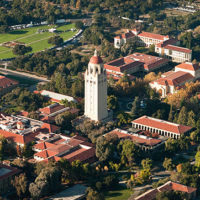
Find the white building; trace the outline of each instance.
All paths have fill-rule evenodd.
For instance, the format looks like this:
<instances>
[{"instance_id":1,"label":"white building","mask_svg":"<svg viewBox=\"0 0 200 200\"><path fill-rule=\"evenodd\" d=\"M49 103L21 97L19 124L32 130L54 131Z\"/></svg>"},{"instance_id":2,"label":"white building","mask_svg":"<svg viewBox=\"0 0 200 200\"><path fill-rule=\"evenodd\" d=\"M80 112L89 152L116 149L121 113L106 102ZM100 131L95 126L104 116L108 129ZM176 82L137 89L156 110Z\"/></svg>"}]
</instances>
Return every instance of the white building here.
<instances>
[{"instance_id":1,"label":"white building","mask_svg":"<svg viewBox=\"0 0 200 200\"><path fill-rule=\"evenodd\" d=\"M164 56L168 58L172 58L170 59L174 62L182 63L183 62L191 62L192 58L192 50L190 50L190 49L177 46L179 43L179 41L172 38L168 40L155 45L155 52L162 56Z\"/></svg>"},{"instance_id":2,"label":"white building","mask_svg":"<svg viewBox=\"0 0 200 200\"><path fill-rule=\"evenodd\" d=\"M85 76L85 116L91 119L91 120L100 121L105 119L108 117L107 104L107 76L106 71L104 67L103 62L100 56L97 55L97 51L95 51L94 55L90 60L88 67L88 69L86 69Z\"/></svg>"},{"instance_id":3,"label":"white building","mask_svg":"<svg viewBox=\"0 0 200 200\"><path fill-rule=\"evenodd\" d=\"M143 32L138 31L135 29L131 30L127 30L127 32L119 36L116 36L114 39L114 44L115 48L119 48L124 44L133 39L137 41L140 46L145 46L149 47L151 45L155 45L161 42L165 41L169 39L169 37L167 34L166 36L158 34L151 33L142 31Z\"/></svg>"}]
</instances>

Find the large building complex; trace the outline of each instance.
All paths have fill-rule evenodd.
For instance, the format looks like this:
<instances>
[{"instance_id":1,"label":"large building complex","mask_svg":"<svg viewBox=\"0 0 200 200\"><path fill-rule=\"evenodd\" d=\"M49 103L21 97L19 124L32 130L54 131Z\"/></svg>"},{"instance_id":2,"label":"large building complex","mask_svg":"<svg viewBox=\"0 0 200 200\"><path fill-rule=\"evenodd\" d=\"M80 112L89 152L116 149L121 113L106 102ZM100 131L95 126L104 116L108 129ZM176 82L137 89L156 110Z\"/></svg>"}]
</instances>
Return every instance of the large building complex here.
<instances>
[{"instance_id":1,"label":"large building complex","mask_svg":"<svg viewBox=\"0 0 200 200\"><path fill-rule=\"evenodd\" d=\"M98 56L97 51L95 51L94 56L91 57L88 67L88 69L86 69L85 76L85 116L92 120L96 121L100 121L105 119L108 117L107 102L107 76L106 71L103 65L103 62L100 56Z\"/></svg>"},{"instance_id":2,"label":"large building complex","mask_svg":"<svg viewBox=\"0 0 200 200\"><path fill-rule=\"evenodd\" d=\"M72 161L78 160L82 162L93 163L96 159L95 154L95 150L94 145L88 142L87 143L87 139L76 135L73 137L69 137L65 135L57 134L51 135L52 136L45 140L41 141L34 146L34 151L37 151L34 155L34 159L37 161L46 161L53 160L57 161L63 158L68 160L70 162L74 162Z\"/></svg>"},{"instance_id":3,"label":"large building complex","mask_svg":"<svg viewBox=\"0 0 200 200\"><path fill-rule=\"evenodd\" d=\"M175 71L169 71L161 75L161 78L158 79L150 83L150 87L154 89L159 92L162 98L166 97L169 94L173 94L179 89L183 87L184 87L185 83L188 82L194 81L200 78L200 66L197 64L187 63L184 63L180 64L175 67Z\"/></svg>"},{"instance_id":4,"label":"large building complex","mask_svg":"<svg viewBox=\"0 0 200 200\"><path fill-rule=\"evenodd\" d=\"M140 53L135 53L124 57L120 58L109 62L105 64L104 65L105 70L106 68L107 73L115 75L117 74L122 75L123 75L125 71L127 74L131 74L136 72L143 71L148 72L153 71L162 67L168 64L168 59L158 57Z\"/></svg>"},{"instance_id":5,"label":"large building complex","mask_svg":"<svg viewBox=\"0 0 200 200\"><path fill-rule=\"evenodd\" d=\"M185 48L179 47L179 41L175 39L171 38L169 38L168 34L167 36L141 31L139 31L135 29L126 31L128 32L121 35L114 38L114 44L115 48L119 48L132 40L136 41L139 46L143 46L150 47L151 45L155 45L155 52L156 52L160 55L171 59L172 61L181 63L182 62L191 62L192 58L192 50Z\"/></svg>"},{"instance_id":6,"label":"large building complex","mask_svg":"<svg viewBox=\"0 0 200 200\"><path fill-rule=\"evenodd\" d=\"M156 133L162 136L168 137L176 139L180 138L181 136L182 135L190 133L193 129L192 127L187 126L174 123L163 120L158 119L146 116L143 116L139 118L132 121L132 127L138 129L148 131L152 133Z\"/></svg>"}]
</instances>

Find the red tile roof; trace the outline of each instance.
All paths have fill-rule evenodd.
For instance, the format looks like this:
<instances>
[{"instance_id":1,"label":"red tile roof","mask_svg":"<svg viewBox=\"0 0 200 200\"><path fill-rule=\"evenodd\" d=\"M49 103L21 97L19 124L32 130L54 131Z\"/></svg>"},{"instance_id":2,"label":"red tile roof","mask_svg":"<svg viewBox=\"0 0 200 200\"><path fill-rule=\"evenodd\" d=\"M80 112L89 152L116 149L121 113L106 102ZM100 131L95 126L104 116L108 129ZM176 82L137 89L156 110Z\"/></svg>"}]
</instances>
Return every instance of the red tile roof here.
<instances>
[{"instance_id":1,"label":"red tile roof","mask_svg":"<svg viewBox=\"0 0 200 200\"><path fill-rule=\"evenodd\" d=\"M46 123L44 123L41 127L42 130L40 130L46 132L50 133L54 133L60 129L60 127L50 124Z\"/></svg>"},{"instance_id":2,"label":"red tile roof","mask_svg":"<svg viewBox=\"0 0 200 200\"><path fill-rule=\"evenodd\" d=\"M200 69L200 66L198 64L188 63L182 63L178 65L177 64L176 68L186 69L187 70L196 71Z\"/></svg>"},{"instance_id":3,"label":"red tile roof","mask_svg":"<svg viewBox=\"0 0 200 200\"><path fill-rule=\"evenodd\" d=\"M4 76L0 76L0 90L2 90L6 88L10 87L14 85L18 85L19 83L19 82L8 78Z\"/></svg>"},{"instance_id":4,"label":"red tile roof","mask_svg":"<svg viewBox=\"0 0 200 200\"><path fill-rule=\"evenodd\" d=\"M135 34L129 31L129 32L123 34L120 36L124 39L128 39L136 36L135 35Z\"/></svg>"},{"instance_id":5,"label":"red tile roof","mask_svg":"<svg viewBox=\"0 0 200 200\"><path fill-rule=\"evenodd\" d=\"M155 189L152 189L146 192L135 198L133 199L138 200L151 200L155 199L156 195L158 194L156 193L167 191L177 191L184 192L189 194L195 192L196 192L197 188L195 188L187 186L177 183L169 181L168 182L162 185Z\"/></svg>"},{"instance_id":6,"label":"red tile roof","mask_svg":"<svg viewBox=\"0 0 200 200\"><path fill-rule=\"evenodd\" d=\"M60 160L58 159L64 158L68 159L71 162L75 160L86 161L87 161L95 157L95 150L94 145L87 142L87 139L77 135L74 136L74 137L67 139L68 137L66 139L62 138L55 138L55 141L53 138L47 142L43 142L35 145L34 148L42 150L42 151L35 154L33 155L45 159L45 162L48 162L49 159Z\"/></svg>"},{"instance_id":7,"label":"red tile roof","mask_svg":"<svg viewBox=\"0 0 200 200\"><path fill-rule=\"evenodd\" d=\"M189 73L181 71L176 71L178 72L169 73L169 75L163 78L159 78L159 79L151 83L156 82L161 85L168 85L177 87L180 86L186 82L191 81L195 78Z\"/></svg>"},{"instance_id":8,"label":"red tile roof","mask_svg":"<svg viewBox=\"0 0 200 200\"><path fill-rule=\"evenodd\" d=\"M40 109L40 113L41 112L45 114L51 114L60 110L64 109L66 107L64 105L56 104L57 103L54 104Z\"/></svg>"},{"instance_id":9,"label":"red tile roof","mask_svg":"<svg viewBox=\"0 0 200 200\"><path fill-rule=\"evenodd\" d=\"M34 132L28 133L24 135L17 134L10 132L0 129L0 135L4 136L6 139L14 141L14 142L22 145L26 144L35 140L35 136L39 134L39 132Z\"/></svg>"},{"instance_id":10,"label":"red tile roof","mask_svg":"<svg viewBox=\"0 0 200 200\"><path fill-rule=\"evenodd\" d=\"M68 162L74 162L72 161L78 160L82 162L87 162L91 163L87 160L90 160L91 158L95 158L95 148L91 148L89 149L85 149L85 151L82 151L78 153L80 154L76 154L74 153L71 158L67 159L70 161Z\"/></svg>"},{"instance_id":11,"label":"red tile roof","mask_svg":"<svg viewBox=\"0 0 200 200\"><path fill-rule=\"evenodd\" d=\"M123 72L132 68L138 68L138 67L142 69L143 68L149 71L159 67L160 66L168 63L168 59L158 57L140 53L135 53L125 57L114 60L104 64L104 67L105 69L123 73Z\"/></svg>"},{"instance_id":12,"label":"red tile roof","mask_svg":"<svg viewBox=\"0 0 200 200\"><path fill-rule=\"evenodd\" d=\"M143 116L137 119L132 121L132 123L134 123L147 126L150 127L159 129L165 131L171 132L177 134L184 134L184 133L189 131L193 129L193 128L189 126L181 125L177 124L162 120L146 116Z\"/></svg>"},{"instance_id":13,"label":"red tile roof","mask_svg":"<svg viewBox=\"0 0 200 200\"><path fill-rule=\"evenodd\" d=\"M137 35L140 37L146 37L154 39L161 40L162 41L163 39L163 42L166 38L169 39L169 36L168 35L164 36L164 35L157 34L146 32L142 31L144 32L142 32L139 34Z\"/></svg>"},{"instance_id":14,"label":"red tile roof","mask_svg":"<svg viewBox=\"0 0 200 200\"><path fill-rule=\"evenodd\" d=\"M171 45L175 44L179 41L177 39L171 38L169 39L164 41L157 44L156 43L156 47L160 47L161 49L161 47L165 47L165 46L170 44Z\"/></svg>"},{"instance_id":15,"label":"red tile roof","mask_svg":"<svg viewBox=\"0 0 200 200\"><path fill-rule=\"evenodd\" d=\"M39 152L33 155L44 159L57 155L55 154L57 153L49 150L46 150Z\"/></svg>"},{"instance_id":16,"label":"red tile roof","mask_svg":"<svg viewBox=\"0 0 200 200\"><path fill-rule=\"evenodd\" d=\"M39 143L35 145L34 144L34 148L42 150L49 148L55 145L48 142L42 142L40 143Z\"/></svg>"},{"instance_id":17,"label":"red tile roof","mask_svg":"<svg viewBox=\"0 0 200 200\"><path fill-rule=\"evenodd\" d=\"M172 45L166 45L165 48L168 49L175 51L186 53L191 53L192 51L192 50L185 48Z\"/></svg>"},{"instance_id":18,"label":"red tile roof","mask_svg":"<svg viewBox=\"0 0 200 200\"><path fill-rule=\"evenodd\" d=\"M189 193L191 193L197 190L197 188L195 188L183 185L178 183L173 182L171 183L172 185L172 190L184 192Z\"/></svg>"},{"instance_id":19,"label":"red tile roof","mask_svg":"<svg viewBox=\"0 0 200 200\"><path fill-rule=\"evenodd\" d=\"M148 137L145 138L145 136L143 137L135 135L131 135L126 133L122 133L119 129L116 129L112 131L106 134L106 135L108 134L112 134L110 135L114 134L117 135L119 139L129 139L138 144L148 146L153 146L161 143L162 142L161 140Z\"/></svg>"}]
</instances>

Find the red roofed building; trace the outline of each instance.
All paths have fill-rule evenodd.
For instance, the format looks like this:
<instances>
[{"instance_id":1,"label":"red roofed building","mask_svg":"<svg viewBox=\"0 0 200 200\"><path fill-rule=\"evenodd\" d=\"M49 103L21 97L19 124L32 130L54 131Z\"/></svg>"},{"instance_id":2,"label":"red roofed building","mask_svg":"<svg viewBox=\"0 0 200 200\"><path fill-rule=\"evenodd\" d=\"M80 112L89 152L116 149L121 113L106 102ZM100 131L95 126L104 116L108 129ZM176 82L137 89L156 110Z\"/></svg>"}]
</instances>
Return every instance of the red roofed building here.
<instances>
[{"instance_id":1,"label":"red roofed building","mask_svg":"<svg viewBox=\"0 0 200 200\"><path fill-rule=\"evenodd\" d=\"M115 129L104 135L105 137L109 135L115 135L120 139L130 139L135 145L139 146L142 150L146 151L150 151L160 148L164 143L165 142L159 139L154 138L143 135L142 135L138 133L131 132L119 129Z\"/></svg>"},{"instance_id":2,"label":"red roofed building","mask_svg":"<svg viewBox=\"0 0 200 200\"><path fill-rule=\"evenodd\" d=\"M39 109L40 113L40 117L39 115L41 121L49 123L54 123L55 121L55 117L58 115L67 111L73 114L78 114L79 110L79 109L74 108L66 107L63 105L58 104L60 103L55 103L53 104L52 104L46 107Z\"/></svg>"},{"instance_id":3,"label":"red roofed building","mask_svg":"<svg viewBox=\"0 0 200 200\"><path fill-rule=\"evenodd\" d=\"M29 118L22 117L18 116L5 116L4 114L0 114L0 135L4 137L5 137L5 139L13 141L16 145L23 146L33 141L35 141L39 139L37 137L42 133L43 137L47 137L50 133L55 133L59 131L60 127L39 121L33 120L33 122L31 122Z\"/></svg>"},{"instance_id":4,"label":"red roofed building","mask_svg":"<svg viewBox=\"0 0 200 200\"><path fill-rule=\"evenodd\" d=\"M0 135L6 138L7 140L11 140L15 143L20 146L24 146L26 144L35 140L35 136L39 134L39 131L34 132L32 131L28 132L25 134L20 134L7 131L0 129Z\"/></svg>"},{"instance_id":5,"label":"red roofed building","mask_svg":"<svg viewBox=\"0 0 200 200\"><path fill-rule=\"evenodd\" d=\"M10 191L11 193L12 186L11 181L14 177L16 175L20 173L22 171L18 169L13 167L2 164L0 164L0 192L1 196L3 194L9 194Z\"/></svg>"},{"instance_id":6,"label":"red roofed building","mask_svg":"<svg viewBox=\"0 0 200 200\"><path fill-rule=\"evenodd\" d=\"M16 85L20 84L16 81L8 78L4 76L0 76L0 96L1 96L9 92L16 87L18 86Z\"/></svg>"},{"instance_id":7,"label":"red roofed building","mask_svg":"<svg viewBox=\"0 0 200 200\"><path fill-rule=\"evenodd\" d=\"M155 45L155 53L156 51L159 55L167 57L172 59L172 61L181 63L184 62L191 62L192 56L192 50L191 50L187 48L179 47L179 41L174 39L170 39L168 40Z\"/></svg>"},{"instance_id":8,"label":"red roofed building","mask_svg":"<svg viewBox=\"0 0 200 200\"><path fill-rule=\"evenodd\" d=\"M163 136L168 137L170 137L176 139L180 138L181 136L182 135L190 133L193 129L192 127L187 126L174 123L163 120L158 119L146 116L143 116L139 118L132 121L132 127L138 129L142 130L149 131L152 133L156 133Z\"/></svg>"},{"instance_id":9,"label":"red roofed building","mask_svg":"<svg viewBox=\"0 0 200 200\"><path fill-rule=\"evenodd\" d=\"M126 72L127 74L131 74L140 71L145 71L150 72L148 71L153 71L164 66L168 64L168 60L167 59L149 55L140 53L135 53L125 57L114 60L104 64L104 67L109 75L112 74L113 74L113 76L119 75L117 76L123 76L123 73Z\"/></svg>"},{"instance_id":10,"label":"red roofed building","mask_svg":"<svg viewBox=\"0 0 200 200\"><path fill-rule=\"evenodd\" d=\"M86 141L86 139L78 136L70 137L62 135L55 135L55 136L39 143L35 145L34 144L34 149L37 153L34 154L34 159L38 161L47 161L52 159L56 161L57 161L63 158L67 159L70 163L76 160L80 160L82 162L86 162L91 163L95 161L96 159L95 154L95 150L94 145Z\"/></svg>"},{"instance_id":11,"label":"red roofed building","mask_svg":"<svg viewBox=\"0 0 200 200\"><path fill-rule=\"evenodd\" d=\"M192 50L185 48L179 47L178 45L180 44L179 41L173 38L169 38L168 34L166 36L158 34L151 33L142 31L143 32L138 31L135 29L133 30L127 30L127 33L123 34L120 36L116 36L114 39L114 44L115 48L119 48L131 40L134 40L139 44L137 45L149 47L152 45L155 45L155 50L159 55L164 56L171 59L175 62L187 62L185 61L191 62L192 56Z\"/></svg>"},{"instance_id":12,"label":"red roofed building","mask_svg":"<svg viewBox=\"0 0 200 200\"><path fill-rule=\"evenodd\" d=\"M55 133L59 132L60 128L59 126L58 128L58 126L46 123L43 123L41 127L41 132L51 133Z\"/></svg>"},{"instance_id":13,"label":"red roofed building","mask_svg":"<svg viewBox=\"0 0 200 200\"><path fill-rule=\"evenodd\" d=\"M199 65L190 63L184 63L180 64L175 67L175 71L170 71L166 73L162 74L161 78L158 79L150 83L150 87L157 90L163 98L167 96L167 94L173 94L178 90L184 86L186 82L190 82L200 78L200 69Z\"/></svg>"},{"instance_id":14,"label":"red roofed building","mask_svg":"<svg viewBox=\"0 0 200 200\"><path fill-rule=\"evenodd\" d=\"M189 199L194 199L196 198L196 194L197 188L186 186L179 183L171 182L173 181L168 181L168 182L158 187L159 188L149 190L146 192L133 199L134 200L154 200L156 199L156 195L160 192L171 191L175 191L182 192L186 194L186 199L191 200Z\"/></svg>"},{"instance_id":15,"label":"red roofed building","mask_svg":"<svg viewBox=\"0 0 200 200\"><path fill-rule=\"evenodd\" d=\"M138 42L140 46L146 46L148 47L153 44L155 45L159 43L169 39L169 37L168 35L166 36L161 35L147 32L141 31L143 32L140 32L135 29L131 30L127 30L127 33L123 34L120 36L116 36L114 39L114 44L115 48L120 48L124 44L128 42L128 40L132 40L134 39Z\"/></svg>"}]
</instances>

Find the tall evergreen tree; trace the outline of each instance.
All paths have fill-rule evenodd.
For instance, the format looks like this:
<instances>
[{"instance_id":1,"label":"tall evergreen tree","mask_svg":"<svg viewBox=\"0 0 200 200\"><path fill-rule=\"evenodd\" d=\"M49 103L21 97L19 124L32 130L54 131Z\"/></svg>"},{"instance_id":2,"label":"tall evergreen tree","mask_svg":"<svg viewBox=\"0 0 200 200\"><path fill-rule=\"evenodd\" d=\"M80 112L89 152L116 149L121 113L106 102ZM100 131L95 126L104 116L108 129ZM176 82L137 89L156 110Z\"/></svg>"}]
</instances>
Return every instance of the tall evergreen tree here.
<instances>
[{"instance_id":1,"label":"tall evergreen tree","mask_svg":"<svg viewBox=\"0 0 200 200\"><path fill-rule=\"evenodd\" d=\"M168 117L168 121L169 121L173 122L174 116L173 106L171 104L170 108L170 111Z\"/></svg>"},{"instance_id":2,"label":"tall evergreen tree","mask_svg":"<svg viewBox=\"0 0 200 200\"><path fill-rule=\"evenodd\" d=\"M193 111L191 110L188 114L188 118L187 125L193 127L195 127L195 115Z\"/></svg>"},{"instance_id":3,"label":"tall evergreen tree","mask_svg":"<svg viewBox=\"0 0 200 200\"><path fill-rule=\"evenodd\" d=\"M182 124L187 125L187 118L188 114L185 106L183 106L180 111L180 113L179 113L177 122L178 124Z\"/></svg>"},{"instance_id":4,"label":"tall evergreen tree","mask_svg":"<svg viewBox=\"0 0 200 200\"><path fill-rule=\"evenodd\" d=\"M140 107L139 109L140 105L140 101L138 96L136 96L132 104L131 114L133 118L137 118L139 115L139 111Z\"/></svg>"}]
</instances>

